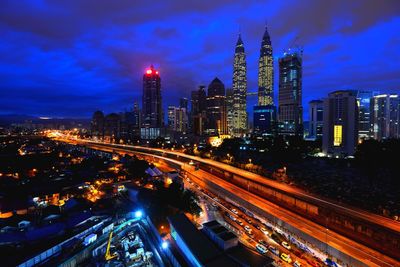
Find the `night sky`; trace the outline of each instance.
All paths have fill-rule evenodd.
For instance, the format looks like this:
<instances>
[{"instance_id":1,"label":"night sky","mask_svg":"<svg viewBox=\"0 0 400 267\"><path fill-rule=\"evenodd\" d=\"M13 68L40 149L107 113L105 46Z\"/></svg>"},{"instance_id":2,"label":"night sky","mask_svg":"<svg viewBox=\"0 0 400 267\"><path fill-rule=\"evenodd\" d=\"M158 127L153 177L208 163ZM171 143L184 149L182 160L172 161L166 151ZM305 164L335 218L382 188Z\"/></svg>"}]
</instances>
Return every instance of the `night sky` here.
<instances>
[{"instance_id":1,"label":"night sky","mask_svg":"<svg viewBox=\"0 0 400 267\"><path fill-rule=\"evenodd\" d=\"M257 68L260 45L266 22L270 32L275 58L281 56L286 48L299 36L297 43L304 46L303 101L305 109L309 100L325 97L328 92L339 89L371 89L383 92L400 92L400 0L363 0L341 1L334 0L296 1L182 1L144 1L134 0L112 1L87 0L43 1L2 0L0 6L0 114L13 113L43 116L74 117L89 117L97 109L109 112L130 109L136 99L141 105L142 76L146 67L153 63L161 72L164 108L168 105L178 105L179 97L186 96L200 84L208 84L217 75L228 88L232 86L233 58L234 48L240 27L247 55L249 91L257 91ZM275 61L275 99L277 99L278 69ZM256 101L254 96L249 100L248 111Z\"/></svg>"}]
</instances>

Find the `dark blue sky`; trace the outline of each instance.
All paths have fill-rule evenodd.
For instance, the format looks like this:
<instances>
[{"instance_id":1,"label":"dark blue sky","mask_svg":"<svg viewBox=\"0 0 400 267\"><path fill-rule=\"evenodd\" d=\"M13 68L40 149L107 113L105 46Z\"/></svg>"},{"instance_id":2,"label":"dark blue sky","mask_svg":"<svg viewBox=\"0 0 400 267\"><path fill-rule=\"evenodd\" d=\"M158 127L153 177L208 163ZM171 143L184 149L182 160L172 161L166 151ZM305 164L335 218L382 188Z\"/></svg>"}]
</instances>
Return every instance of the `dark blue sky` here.
<instances>
[{"instance_id":1,"label":"dark blue sky","mask_svg":"<svg viewBox=\"0 0 400 267\"><path fill-rule=\"evenodd\" d=\"M100 109L106 112L119 111L130 108L135 100L141 102L142 76L144 69L152 63L159 69L162 79L164 106L178 104L178 98L183 96L190 97L190 91L200 85L209 83L216 75L230 88L232 83L232 67L234 47L240 26L247 55L249 91L255 91L257 87L257 64L261 39L266 21L270 32L275 59L299 36L298 43L304 46L303 103L306 107L309 100L326 96L328 92L339 89L371 89L383 92L400 92L400 0L359 0L345 1L330 0L256 1L190 1L144 1L134 0L111 1L88 0L43 1L2 0L0 10L0 113L14 113L47 116L76 117L90 117L93 111ZM275 74L275 95L277 97L278 80ZM249 100L249 111L255 102L254 98ZM275 63L275 73L279 73Z\"/></svg>"}]
</instances>

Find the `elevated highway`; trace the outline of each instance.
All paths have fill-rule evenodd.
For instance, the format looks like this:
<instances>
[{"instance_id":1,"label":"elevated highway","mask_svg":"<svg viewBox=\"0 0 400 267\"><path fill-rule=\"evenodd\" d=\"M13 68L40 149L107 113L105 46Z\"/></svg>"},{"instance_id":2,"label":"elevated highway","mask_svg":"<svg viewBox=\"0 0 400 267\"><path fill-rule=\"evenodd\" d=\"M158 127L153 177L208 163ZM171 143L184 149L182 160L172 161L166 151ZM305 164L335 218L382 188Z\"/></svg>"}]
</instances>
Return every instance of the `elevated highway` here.
<instances>
[{"instance_id":1,"label":"elevated highway","mask_svg":"<svg viewBox=\"0 0 400 267\"><path fill-rule=\"evenodd\" d=\"M326 242L335 250L342 251L346 254L369 266L400 266L400 223L390 219L358 209L339 204L310 194L299 189L223 163L184 154L180 152L137 146L119 145L80 140L77 143L100 149L111 149L122 152L133 152L155 157L165 160L176 165L181 165L190 161L197 161L202 173L208 173L210 182L220 181L220 189L231 190L231 194L237 193L239 197L251 203L258 200L269 204L259 205L265 212L274 213L266 207L274 206L281 214L274 214L282 220L290 221L291 225L322 243ZM292 223L295 217L298 223ZM328 230L330 239L327 240ZM208 175L203 175L203 179Z\"/></svg>"}]
</instances>

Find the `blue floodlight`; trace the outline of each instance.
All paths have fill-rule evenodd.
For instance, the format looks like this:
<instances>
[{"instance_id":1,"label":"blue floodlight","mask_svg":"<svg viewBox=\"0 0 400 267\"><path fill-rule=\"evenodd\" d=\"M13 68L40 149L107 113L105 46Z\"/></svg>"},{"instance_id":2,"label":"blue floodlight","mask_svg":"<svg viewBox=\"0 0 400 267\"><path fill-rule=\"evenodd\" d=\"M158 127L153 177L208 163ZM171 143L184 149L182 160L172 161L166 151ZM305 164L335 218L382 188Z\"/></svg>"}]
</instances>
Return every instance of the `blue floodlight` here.
<instances>
[{"instance_id":1,"label":"blue floodlight","mask_svg":"<svg viewBox=\"0 0 400 267\"><path fill-rule=\"evenodd\" d=\"M168 247L168 242L167 241L163 241L161 245L161 246L163 249L167 249Z\"/></svg>"},{"instance_id":2,"label":"blue floodlight","mask_svg":"<svg viewBox=\"0 0 400 267\"><path fill-rule=\"evenodd\" d=\"M143 212L140 210L137 211L136 210L134 214L135 218L139 219L143 216Z\"/></svg>"}]
</instances>

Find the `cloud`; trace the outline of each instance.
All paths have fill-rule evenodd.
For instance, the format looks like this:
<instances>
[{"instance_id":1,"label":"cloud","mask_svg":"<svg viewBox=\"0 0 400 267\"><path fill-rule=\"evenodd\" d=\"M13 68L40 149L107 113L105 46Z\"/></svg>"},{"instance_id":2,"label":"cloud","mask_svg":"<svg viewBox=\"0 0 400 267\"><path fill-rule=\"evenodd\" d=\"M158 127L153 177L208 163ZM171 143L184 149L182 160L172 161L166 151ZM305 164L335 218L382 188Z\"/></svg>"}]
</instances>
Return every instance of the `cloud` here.
<instances>
[{"instance_id":1,"label":"cloud","mask_svg":"<svg viewBox=\"0 0 400 267\"><path fill-rule=\"evenodd\" d=\"M0 89L1 113L27 113L37 115L78 116L89 116L94 110L117 111L132 106L133 102L141 99L142 77L145 68L153 64L161 71L164 106L177 105L179 97L190 97L190 92L200 84L208 84L216 75L230 88L232 84L232 65L234 48L240 27L247 55L249 91L257 90L257 66L261 39L266 22L271 36L275 59L298 37L298 43L304 46L304 60L303 97L305 106L310 99L323 97L330 91L343 87L396 91L399 87L399 73L398 62L392 59L400 57L398 30L400 26L400 6L396 0L381 1L378 5L375 0L336 1L332 0L278 1L184 1L99 1L95 0L67 1L40 0L36 1L17 1L5 0L0 11ZM278 66L275 62L275 96L278 89ZM249 112L256 99L249 99Z\"/></svg>"}]
</instances>

